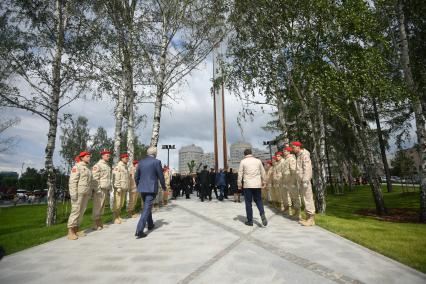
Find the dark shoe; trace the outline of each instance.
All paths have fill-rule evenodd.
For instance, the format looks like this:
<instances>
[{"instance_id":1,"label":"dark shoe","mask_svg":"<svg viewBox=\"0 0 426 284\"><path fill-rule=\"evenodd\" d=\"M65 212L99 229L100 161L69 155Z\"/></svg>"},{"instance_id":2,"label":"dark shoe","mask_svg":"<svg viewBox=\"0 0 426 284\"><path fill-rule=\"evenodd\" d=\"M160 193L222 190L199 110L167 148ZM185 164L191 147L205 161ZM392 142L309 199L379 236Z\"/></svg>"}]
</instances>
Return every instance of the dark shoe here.
<instances>
[{"instance_id":1,"label":"dark shoe","mask_svg":"<svg viewBox=\"0 0 426 284\"><path fill-rule=\"evenodd\" d=\"M142 232L138 232L135 234L136 238L137 239L144 238L148 235Z\"/></svg>"},{"instance_id":2,"label":"dark shoe","mask_svg":"<svg viewBox=\"0 0 426 284\"><path fill-rule=\"evenodd\" d=\"M245 225L249 226L253 226L253 222L246 221L245 224Z\"/></svg>"},{"instance_id":3,"label":"dark shoe","mask_svg":"<svg viewBox=\"0 0 426 284\"><path fill-rule=\"evenodd\" d=\"M268 222L265 215L261 215L262 222L263 226L267 226Z\"/></svg>"},{"instance_id":4,"label":"dark shoe","mask_svg":"<svg viewBox=\"0 0 426 284\"><path fill-rule=\"evenodd\" d=\"M152 226L148 226L148 230L150 230L150 231L154 229L155 228L155 224Z\"/></svg>"}]
</instances>

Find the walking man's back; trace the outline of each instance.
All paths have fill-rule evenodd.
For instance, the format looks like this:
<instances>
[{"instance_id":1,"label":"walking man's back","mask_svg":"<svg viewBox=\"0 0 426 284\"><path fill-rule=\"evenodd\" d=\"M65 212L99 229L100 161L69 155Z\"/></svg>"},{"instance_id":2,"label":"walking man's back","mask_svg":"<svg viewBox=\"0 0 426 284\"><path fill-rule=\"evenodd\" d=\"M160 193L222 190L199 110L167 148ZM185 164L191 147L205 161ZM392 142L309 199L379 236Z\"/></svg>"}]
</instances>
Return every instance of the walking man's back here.
<instances>
[{"instance_id":1,"label":"walking man's back","mask_svg":"<svg viewBox=\"0 0 426 284\"><path fill-rule=\"evenodd\" d=\"M244 196L246 208L247 220L246 225L253 226L253 220L252 201L254 201L259 211L262 221L262 223L265 227L267 224L267 219L266 219L262 200L261 195L261 191L265 184L265 171L262 163L258 158L253 157L251 149L246 149L244 152L245 157L240 163L238 175L238 187L243 188L244 192Z\"/></svg>"},{"instance_id":2,"label":"walking man's back","mask_svg":"<svg viewBox=\"0 0 426 284\"><path fill-rule=\"evenodd\" d=\"M165 181L162 169L161 162L155 158L157 154L157 149L154 147L150 147L147 152L148 156L144 159L139 162L136 171L135 175L135 179L137 186L137 190L141 195L141 197L144 203L144 208L137 226L135 237L139 238L146 237L146 234L143 232L147 222L148 224L148 230L154 229L154 223L152 217L152 210L153 202L158 192L158 180L159 180L163 191L166 191Z\"/></svg>"}]
</instances>

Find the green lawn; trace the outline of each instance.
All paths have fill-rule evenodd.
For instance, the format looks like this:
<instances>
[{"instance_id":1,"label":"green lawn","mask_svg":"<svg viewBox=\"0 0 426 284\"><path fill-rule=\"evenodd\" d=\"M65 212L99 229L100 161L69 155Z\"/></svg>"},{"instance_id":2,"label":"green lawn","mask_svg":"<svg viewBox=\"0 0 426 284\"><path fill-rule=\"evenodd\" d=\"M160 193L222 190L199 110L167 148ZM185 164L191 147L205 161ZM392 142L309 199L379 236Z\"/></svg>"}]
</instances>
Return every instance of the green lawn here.
<instances>
[{"instance_id":1,"label":"green lawn","mask_svg":"<svg viewBox=\"0 0 426 284\"><path fill-rule=\"evenodd\" d=\"M422 224L396 223L381 221L368 217L358 215L354 213L360 209L369 208L375 208L370 188L367 186L359 186L352 192L347 192L343 195L336 196L329 194L327 198L327 215L317 215L316 221L317 225L389 257L423 272L426 272L426 225ZM402 193L401 187L394 187L394 192L390 193L385 192L385 187L383 187L383 191L385 203L388 208L419 208L419 196L418 189L416 192Z\"/></svg>"},{"instance_id":2,"label":"green lawn","mask_svg":"<svg viewBox=\"0 0 426 284\"><path fill-rule=\"evenodd\" d=\"M329 194L327 198L327 215L317 215L316 222L319 226L405 264L426 273L426 225L420 224L394 223L381 221L355 214L356 210L375 207L369 187L361 186L355 188L354 192L347 192L343 195L336 196ZM4 208L0 208L0 245L4 247L7 255L66 235L67 230L66 223L69 211L69 204L67 212L64 205L60 204L58 208L58 224L50 228L45 228L46 205L33 205ZM395 187L393 194L384 192L385 203L388 208L419 208L419 192L402 193L400 187ZM91 224L91 204L90 202L81 228L89 228ZM104 222L108 222L112 220L111 212L108 207L103 218ZM139 209L140 204L136 205Z\"/></svg>"},{"instance_id":3,"label":"green lawn","mask_svg":"<svg viewBox=\"0 0 426 284\"><path fill-rule=\"evenodd\" d=\"M45 227L46 205L25 205L13 207L0 208L0 247L2 245L8 255L18 251L34 246L65 236L67 233L67 222L70 209L70 204L60 204L58 205L57 224L49 228ZM91 227L92 223L91 219L92 207L92 203L90 200L80 229L86 229ZM109 208L105 208L105 212L103 219L104 223L112 221L112 213ZM139 198L136 207L138 211L140 207L140 200ZM123 212L122 216L125 216L125 211L123 207Z\"/></svg>"}]
</instances>

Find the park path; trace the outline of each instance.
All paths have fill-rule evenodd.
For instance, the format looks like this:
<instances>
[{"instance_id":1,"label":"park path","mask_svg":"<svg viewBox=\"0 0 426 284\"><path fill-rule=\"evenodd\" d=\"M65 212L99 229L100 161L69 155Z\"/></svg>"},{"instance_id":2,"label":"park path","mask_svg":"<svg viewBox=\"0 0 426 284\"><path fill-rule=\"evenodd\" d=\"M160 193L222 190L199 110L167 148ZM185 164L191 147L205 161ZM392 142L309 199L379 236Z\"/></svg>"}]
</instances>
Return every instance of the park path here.
<instances>
[{"instance_id":1,"label":"park path","mask_svg":"<svg viewBox=\"0 0 426 284\"><path fill-rule=\"evenodd\" d=\"M75 241L69 241L64 237L6 257L0 263L0 283L134 283L265 283L411 283L426 283L426 275L351 242L318 227L305 228L267 209L266 214L269 220L267 228L260 226L258 213L255 208L255 227L244 226L245 217L244 204L240 203L212 201L202 203L193 196L190 200L180 199L154 213L156 228L146 238L137 240L134 236L137 219L127 219L122 225L113 225L101 231L89 232L87 236Z\"/></svg>"}]
</instances>

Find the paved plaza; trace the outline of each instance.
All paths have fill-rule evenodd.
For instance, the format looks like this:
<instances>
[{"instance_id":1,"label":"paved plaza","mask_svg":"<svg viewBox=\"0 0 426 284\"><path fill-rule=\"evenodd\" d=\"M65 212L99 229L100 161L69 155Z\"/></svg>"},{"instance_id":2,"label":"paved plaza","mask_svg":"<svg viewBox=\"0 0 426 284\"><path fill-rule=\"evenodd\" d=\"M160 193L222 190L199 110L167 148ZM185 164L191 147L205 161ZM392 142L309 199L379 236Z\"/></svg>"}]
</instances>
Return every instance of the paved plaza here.
<instances>
[{"instance_id":1,"label":"paved plaza","mask_svg":"<svg viewBox=\"0 0 426 284\"><path fill-rule=\"evenodd\" d=\"M193 196L190 200L180 199L154 213L156 229L143 239L135 239L134 235L137 219L128 219L120 225L112 225L101 231L88 231L87 236L75 241L69 241L64 237L30 249L5 257L0 263L0 284L14 283L151 283L287 283L402 283L407 284L426 283L426 275L360 246L318 227L305 228L267 208L266 212L269 222L267 227L261 227L257 209L254 209L256 218L254 227L244 226L245 212L243 203L211 201L202 203Z\"/></svg>"}]
</instances>

